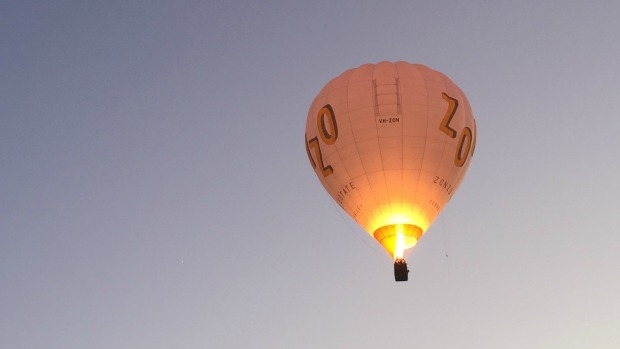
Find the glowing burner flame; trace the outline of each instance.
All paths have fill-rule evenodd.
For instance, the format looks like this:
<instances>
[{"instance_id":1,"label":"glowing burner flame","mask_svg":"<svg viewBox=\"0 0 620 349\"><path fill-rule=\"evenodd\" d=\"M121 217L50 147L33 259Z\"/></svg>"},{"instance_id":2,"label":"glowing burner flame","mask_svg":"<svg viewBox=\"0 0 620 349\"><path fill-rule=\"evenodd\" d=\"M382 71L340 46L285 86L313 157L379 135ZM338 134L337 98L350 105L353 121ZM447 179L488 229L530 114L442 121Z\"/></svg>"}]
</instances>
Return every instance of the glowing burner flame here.
<instances>
[{"instance_id":1,"label":"glowing burner flame","mask_svg":"<svg viewBox=\"0 0 620 349\"><path fill-rule=\"evenodd\" d=\"M415 246L418 240L424 232L417 226L409 224L393 224L384 226L376 230L373 234L374 238L380 243L394 260L400 259L404 260L409 250Z\"/></svg>"},{"instance_id":2,"label":"glowing burner flame","mask_svg":"<svg viewBox=\"0 0 620 349\"><path fill-rule=\"evenodd\" d=\"M405 237L401 231L399 230L396 237L396 242L394 252L394 260L401 259L405 258L404 257L404 252L406 248L405 239Z\"/></svg>"}]
</instances>

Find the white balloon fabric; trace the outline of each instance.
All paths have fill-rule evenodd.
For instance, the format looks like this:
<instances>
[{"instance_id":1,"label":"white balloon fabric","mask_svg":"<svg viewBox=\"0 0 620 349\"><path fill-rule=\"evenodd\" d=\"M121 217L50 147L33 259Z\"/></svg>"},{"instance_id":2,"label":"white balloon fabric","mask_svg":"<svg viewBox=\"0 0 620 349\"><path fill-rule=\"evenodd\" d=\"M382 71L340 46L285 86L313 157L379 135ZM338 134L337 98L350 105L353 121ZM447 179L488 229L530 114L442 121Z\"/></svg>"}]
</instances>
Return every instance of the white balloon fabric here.
<instances>
[{"instance_id":1,"label":"white balloon fabric","mask_svg":"<svg viewBox=\"0 0 620 349\"><path fill-rule=\"evenodd\" d=\"M317 95L308 112L305 137L307 154L317 176L324 187L334 200L357 222L386 249L393 259L404 258L403 253L415 245L458 188L468 168L475 149L476 127L469 102L463 92L446 75L419 64L402 62L367 64L346 71L329 82Z\"/></svg>"}]
</instances>

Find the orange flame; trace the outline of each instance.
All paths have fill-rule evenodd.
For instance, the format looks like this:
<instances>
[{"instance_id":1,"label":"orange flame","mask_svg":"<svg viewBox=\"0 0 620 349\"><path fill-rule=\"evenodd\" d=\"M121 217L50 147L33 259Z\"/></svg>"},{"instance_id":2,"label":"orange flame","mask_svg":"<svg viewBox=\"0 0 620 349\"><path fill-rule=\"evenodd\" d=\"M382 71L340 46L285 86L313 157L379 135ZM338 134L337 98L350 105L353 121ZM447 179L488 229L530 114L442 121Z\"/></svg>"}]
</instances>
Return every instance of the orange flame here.
<instances>
[{"instance_id":1,"label":"orange flame","mask_svg":"<svg viewBox=\"0 0 620 349\"><path fill-rule=\"evenodd\" d=\"M401 231L399 230L397 233L396 241L395 245L394 254L394 259L403 259L404 257L404 252L406 248L405 241L405 237Z\"/></svg>"}]
</instances>

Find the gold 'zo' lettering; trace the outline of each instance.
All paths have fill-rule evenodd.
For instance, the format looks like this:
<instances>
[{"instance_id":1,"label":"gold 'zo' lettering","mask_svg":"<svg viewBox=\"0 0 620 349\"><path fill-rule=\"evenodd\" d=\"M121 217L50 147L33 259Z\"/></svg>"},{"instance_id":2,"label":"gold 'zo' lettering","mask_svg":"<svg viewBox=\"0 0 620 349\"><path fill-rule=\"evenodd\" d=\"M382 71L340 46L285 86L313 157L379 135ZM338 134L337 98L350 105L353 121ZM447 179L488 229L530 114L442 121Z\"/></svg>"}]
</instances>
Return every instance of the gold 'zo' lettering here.
<instances>
[{"instance_id":1,"label":"gold 'zo' lettering","mask_svg":"<svg viewBox=\"0 0 620 349\"><path fill-rule=\"evenodd\" d=\"M453 118L458 107L458 100L448 95L444 92L441 97L449 103L448 108L439 126L439 129L451 138L455 138L457 134L456 130L455 130L449 125Z\"/></svg>"},{"instance_id":2,"label":"gold 'zo' lettering","mask_svg":"<svg viewBox=\"0 0 620 349\"><path fill-rule=\"evenodd\" d=\"M463 167L470 153L473 156L476 140L476 125L474 119L474 129L473 134L471 128L467 127L467 126L462 129L458 143L454 161L455 166L459 167ZM448 102L448 108L439 126L439 130L443 132L451 138L456 138L457 134L456 130L451 127L450 124L455 114L459 104L458 100L443 92L441 97Z\"/></svg>"},{"instance_id":3,"label":"gold 'zo' lettering","mask_svg":"<svg viewBox=\"0 0 620 349\"><path fill-rule=\"evenodd\" d=\"M311 164L313 168L316 168L316 164L310 152L308 139L307 138L307 134L305 134L305 145L307 153L307 155ZM312 139L316 139L316 137ZM318 142L318 139L317 140Z\"/></svg>"},{"instance_id":4,"label":"gold 'zo' lettering","mask_svg":"<svg viewBox=\"0 0 620 349\"><path fill-rule=\"evenodd\" d=\"M307 154L312 165L316 169L317 165L312 156L309 148L313 148L317 157L318 165L324 177L330 176L333 172L333 168L329 165L325 165L323 159L318 138L317 136L313 138L308 141L306 134L306 146Z\"/></svg>"},{"instance_id":5,"label":"gold 'zo' lettering","mask_svg":"<svg viewBox=\"0 0 620 349\"><path fill-rule=\"evenodd\" d=\"M317 124L318 132L321 138L326 145L330 145L334 144L338 137L338 128L334 111L330 104L326 104L317 112ZM313 168L317 168L317 162L323 176L326 177L333 173L333 169L331 165L324 164L324 162L318 138L318 136L308 140L306 133L305 137L307 154ZM313 148L316 156L316 162L311 153L310 148Z\"/></svg>"},{"instance_id":6,"label":"gold 'zo' lettering","mask_svg":"<svg viewBox=\"0 0 620 349\"><path fill-rule=\"evenodd\" d=\"M320 135L325 144L330 145L334 144L334 143L338 137L338 129L334 112L330 104L327 104L319 110L317 116L317 126ZM326 118L329 125L329 131L326 123Z\"/></svg>"},{"instance_id":7,"label":"gold 'zo' lettering","mask_svg":"<svg viewBox=\"0 0 620 349\"><path fill-rule=\"evenodd\" d=\"M467 159L473 142L472 141L473 138L471 129L468 127L466 127L462 130L457 149L455 156L455 165L458 167L462 167ZM467 138L467 144L464 143ZM463 151L464 145L465 147L465 151Z\"/></svg>"}]
</instances>

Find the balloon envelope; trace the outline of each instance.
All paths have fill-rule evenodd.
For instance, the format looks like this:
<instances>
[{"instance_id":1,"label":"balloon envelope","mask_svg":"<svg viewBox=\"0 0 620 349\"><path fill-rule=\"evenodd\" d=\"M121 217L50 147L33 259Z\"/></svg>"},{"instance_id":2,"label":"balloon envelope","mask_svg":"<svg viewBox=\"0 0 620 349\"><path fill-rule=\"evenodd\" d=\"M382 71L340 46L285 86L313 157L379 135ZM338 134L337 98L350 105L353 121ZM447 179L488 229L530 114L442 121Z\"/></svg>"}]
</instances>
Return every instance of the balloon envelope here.
<instances>
[{"instance_id":1,"label":"balloon envelope","mask_svg":"<svg viewBox=\"0 0 620 349\"><path fill-rule=\"evenodd\" d=\"M469 102L461 90L445 75L420 64L381 62L377 64L367 64L346 71L329 82L317 95L308 112L305 137L307 156L320 182L335 201L361 226L382 245L394 259L402 258L405 251L414 246L456 191L468 168L475 149L476 127Z\"/></svg>"}]
</instances>

